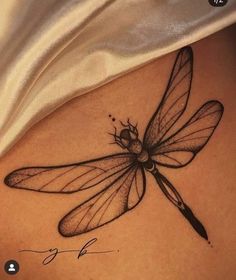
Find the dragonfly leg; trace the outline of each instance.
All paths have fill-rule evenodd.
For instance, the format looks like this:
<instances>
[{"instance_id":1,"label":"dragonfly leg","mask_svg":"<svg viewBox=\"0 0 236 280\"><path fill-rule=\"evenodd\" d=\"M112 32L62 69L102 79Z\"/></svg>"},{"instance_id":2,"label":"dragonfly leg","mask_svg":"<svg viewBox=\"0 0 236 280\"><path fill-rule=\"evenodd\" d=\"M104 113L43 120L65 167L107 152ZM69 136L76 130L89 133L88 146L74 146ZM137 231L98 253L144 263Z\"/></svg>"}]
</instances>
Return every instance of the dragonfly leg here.
<instances>
[{"instance_id":1,"label":"dragonfly leg","mask_svg":"<svg viewBox=\"0 0 236 280\"><path fill-rule=\"evenodd\" d=\"M122 144L120 136L117 135L117 129L118 128L114 127L115 131L114 133L109 133L110 136L111 134L114 138L114 142L110 144L118 144L122 149L126 149L126 147Z\"/></svg>"},{"instance_id":2,"label":"dragonfly leg","mask_svg":"<svg viewBox=\"0 0 236 280\"><path fill-rule=\"evenodd\" d=\"M134 125L130 123L129 118L127 122L129 127L129 128L133 133L137 135L137 138L139 136L137 128L137 122L135 126Z\"/></svg>"},{"instance_id":3,"label":"dragonfly leg","mask_svg":"<svg viewBox=\"0 0 236 280\"><path fill-rule=\"evenodd\" d=\"M123 127L126 127L138 137L139 136L137 128L137 122L136 125L133 125L130 121L128 117L127 122L127 124L124 124L121 120L120 122Z\"/></svg>"}]
</instances>

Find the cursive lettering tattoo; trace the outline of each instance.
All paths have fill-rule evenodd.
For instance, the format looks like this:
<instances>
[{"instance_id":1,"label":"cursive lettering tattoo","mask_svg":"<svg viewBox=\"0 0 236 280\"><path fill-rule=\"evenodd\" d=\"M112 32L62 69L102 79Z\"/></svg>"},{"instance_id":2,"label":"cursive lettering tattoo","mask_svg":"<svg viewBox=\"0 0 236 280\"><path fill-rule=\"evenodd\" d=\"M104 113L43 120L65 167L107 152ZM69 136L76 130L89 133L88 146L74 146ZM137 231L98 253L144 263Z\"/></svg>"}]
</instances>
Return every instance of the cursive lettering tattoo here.
<instances>
[{"instance_id":1,"label":"cursive lettering tattoo","mask_svg":"<svg viewBox=\"0 0 236 280\"><path fill-rule=\"evenodd\" d=\"M45 250L31 250L27 249L19 250L20 253L25 253L25 252L41 254L45 255L47 256L43 258L42 263L43 265L47 265L53 261L59 254L66 253L76 253L77 260L78 258L79 260L82 256L94 254L106 254L114 252L119 252L119 250L115 250L95 251L89 251L88 248L90 248L93 244L97 242L97 238L93 238L84 244L81 248L77 249L72 249L60 250L57 248L52 248Z\"/></svg>"}]
</instances>

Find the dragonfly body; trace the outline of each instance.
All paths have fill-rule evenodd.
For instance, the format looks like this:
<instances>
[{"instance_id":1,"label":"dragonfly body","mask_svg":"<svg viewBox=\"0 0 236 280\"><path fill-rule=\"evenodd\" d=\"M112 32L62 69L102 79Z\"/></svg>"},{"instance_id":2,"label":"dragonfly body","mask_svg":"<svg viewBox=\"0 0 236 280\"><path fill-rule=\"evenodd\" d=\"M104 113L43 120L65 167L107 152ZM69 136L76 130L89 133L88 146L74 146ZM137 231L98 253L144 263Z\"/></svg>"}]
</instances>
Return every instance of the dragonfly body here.
<instances>
[{"instance_id":1,"label":"dragonfly body","mask_svg":"<svg viewBox=\"0 0 236 280\"><path fill-rule=\"evenodd\" d=\"M151 158L151 154L148 150L144 148L142 141L138 137L138 132L137 127L132 125L128 119L127 125L121 124L124 126L129 128L122 129L119 136L116 135L116 133L113 135L115 139L115 143L116 143L124 149L127 149L131 153L135 154L139 163L143 166L145 170L149 172L155 177L158 184L165 195L179 208L184 209L184 203L182 199L176 190L170 182L165 178L166 182L168 182L168 186L172 192L172 196L161 181L160 178L165 176L162 176L158 169L155 161Z\"/></svg>"},{"instance_id":2,"label":"dragonfly body","mask_svg":"<svg viewBox=\"0 0 236 280\"><path fill-rule=\"evenodd\" d=\"M127 125L121 124L126 127L128 128L126 128L121 130L120 135L118 136L115 130L115 134L113 134L115 141L118 145L124 149L126 149L131 153L136 155L137 159L137 161L141 163L146 170L150 172L154 170L156 166L155 162L152 160L150 155L147 149L145 149L142 142L138 137L138 132L137 127L132 125L128 119Z\"/></svg>"},{"instance_id":3,"label":"dragonfly body","mask_svg":"<svg viewBox=\"0 0 236 280\"><path fill-rule=\"evenodd\" d=\"M66 237L70 237L88 232L106 224L116 219L137 206L144 196L146 188L146 170L152 174L165 197L177 208L201 237L208 240L208 236L204 227L170 181L159 171L159 167L176 168L184 167L192 161L200 150L205 146L214 132L223 114L223 106L218 100L211 100L202 105L197 111L182 127L178 127L178 121L186 109L191 89L193 66L193 55L191 47L185 47L179 51L177 56L164 94L160 103L149 122L141 142L137 128L128 121L126 125L121 122L123 127L118 134L115 128L114 142L127 152L114 154L99 158L67 165L53 166L28 167L15 170L5 177L5 185L15 188L47 193L56 193L63 194L89 190L93 190L88 199L79 204L61 219L58 226L59 233Z\"/></svg>"}]
</instances>

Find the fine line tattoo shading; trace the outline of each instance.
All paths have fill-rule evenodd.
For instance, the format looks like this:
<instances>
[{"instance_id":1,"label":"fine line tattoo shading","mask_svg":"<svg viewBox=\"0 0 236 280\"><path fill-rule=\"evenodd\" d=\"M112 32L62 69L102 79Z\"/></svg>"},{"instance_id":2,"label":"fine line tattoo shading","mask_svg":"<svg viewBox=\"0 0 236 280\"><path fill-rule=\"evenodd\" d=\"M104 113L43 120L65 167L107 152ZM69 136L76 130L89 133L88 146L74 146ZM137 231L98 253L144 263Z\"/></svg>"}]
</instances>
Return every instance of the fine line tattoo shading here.
<instances>
[{"instance_id":1,"label":"fine line tattoo shading","mask_svg":"<svg viewBox=\"0 0 236 280\"><path fill-rule=\"evenodd\" d=\"M140 140L137 125L132 125L128 119L127 124L121 123L123 128L118 134L115 128L114 142L127 152L107 156L100 158L72 164L59 166L35 167L22 168L14 171L5 177L5 184L11 187L39 192L68 194L79 191L92 190L94 194L73 209L59 221L58 230L63 236L69 237L89 232L114 220L138 205L145 193L146 183L145 172L150 172L154 177L158 185L165 196L179 211L201 237L208 240L207 232L205 228L169 180L159 171L158 166L173 168L183 167L190 163L201 149L206 145L217 126L223 114L223 106L218 100L211 100L202 105L194 115L181 127L175 125L186 109L191 90L193 70L193 55L191 47L185 47L178 52L164 95L157 109L148 124L142 141Z\"/></svg>"}]
</instances>

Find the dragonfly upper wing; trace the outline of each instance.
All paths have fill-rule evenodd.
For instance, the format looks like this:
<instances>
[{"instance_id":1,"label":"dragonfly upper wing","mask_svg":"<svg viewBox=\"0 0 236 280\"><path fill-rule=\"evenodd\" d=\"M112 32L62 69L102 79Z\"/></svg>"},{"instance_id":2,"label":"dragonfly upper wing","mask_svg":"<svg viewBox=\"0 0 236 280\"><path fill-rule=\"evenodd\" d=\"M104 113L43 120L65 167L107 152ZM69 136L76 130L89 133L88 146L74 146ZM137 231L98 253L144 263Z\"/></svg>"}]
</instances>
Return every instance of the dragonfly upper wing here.
<instances>
[{"instance_id":1,"label":"dragonfly upper wing","mask_svg":"<svg viewBox=\"0 0 236 280\"><path fill-rule=\"evenodd\" d=\"M151 119L147 127L144 137L144 144L147 149L149 149L158 144L162 141L167 133L180 117L182 115L186 108L191 88L192 74L193 70L193 56L191 47L185 47L179 51L171 73L165 93L159 106L154 114Z\"/></svg>"},{"instance_id":2,"label":"dragonfly upper wing","mask_svg":"<svg viewBox=\"0 0 236 280\"><path fill-rule=\"evenodd\" d=\"M99 227L112 221L133 208L140 202L145 192L145 176L143 168L137 164L125 170L125 171L106 188L78 206L67 214L59 223L59 232L64 236L69 237L87 232Z\"/></svg>"},{"instance_id":3,"label":"dragonfly upper wing","mask_svg":"<svg viewBox=\"0 0 236 280\"><path fill-rule=\"evenodd\" d=\"M70 193L87 189L99 185L103 189L107 187L112 182L118 178L121 174L135 164L135 159L133 155L128 153L124 153L122 154L117 154L84 162L69 165L61 166L37 167L31 167L18 169L7 175L4 181L6 185L11 187L49 193Z\"/></svg>"},{"instance_id":4,"label":"dragonfly upper wing","mask_svg":"<svg viewBox=\"0 0 236 280\"><path fill-rule=\"evenodd\" d=\"M192 116L188 122L173 135L164 141L157 147L153 149L151 157L159 164L164 166L176 168L184 166L189 163L202 148L203 148L210 138L218 124L222 116L224 110L223 105L219 102L214 100L206 103Z\"/></svg>"}]
</instances>

